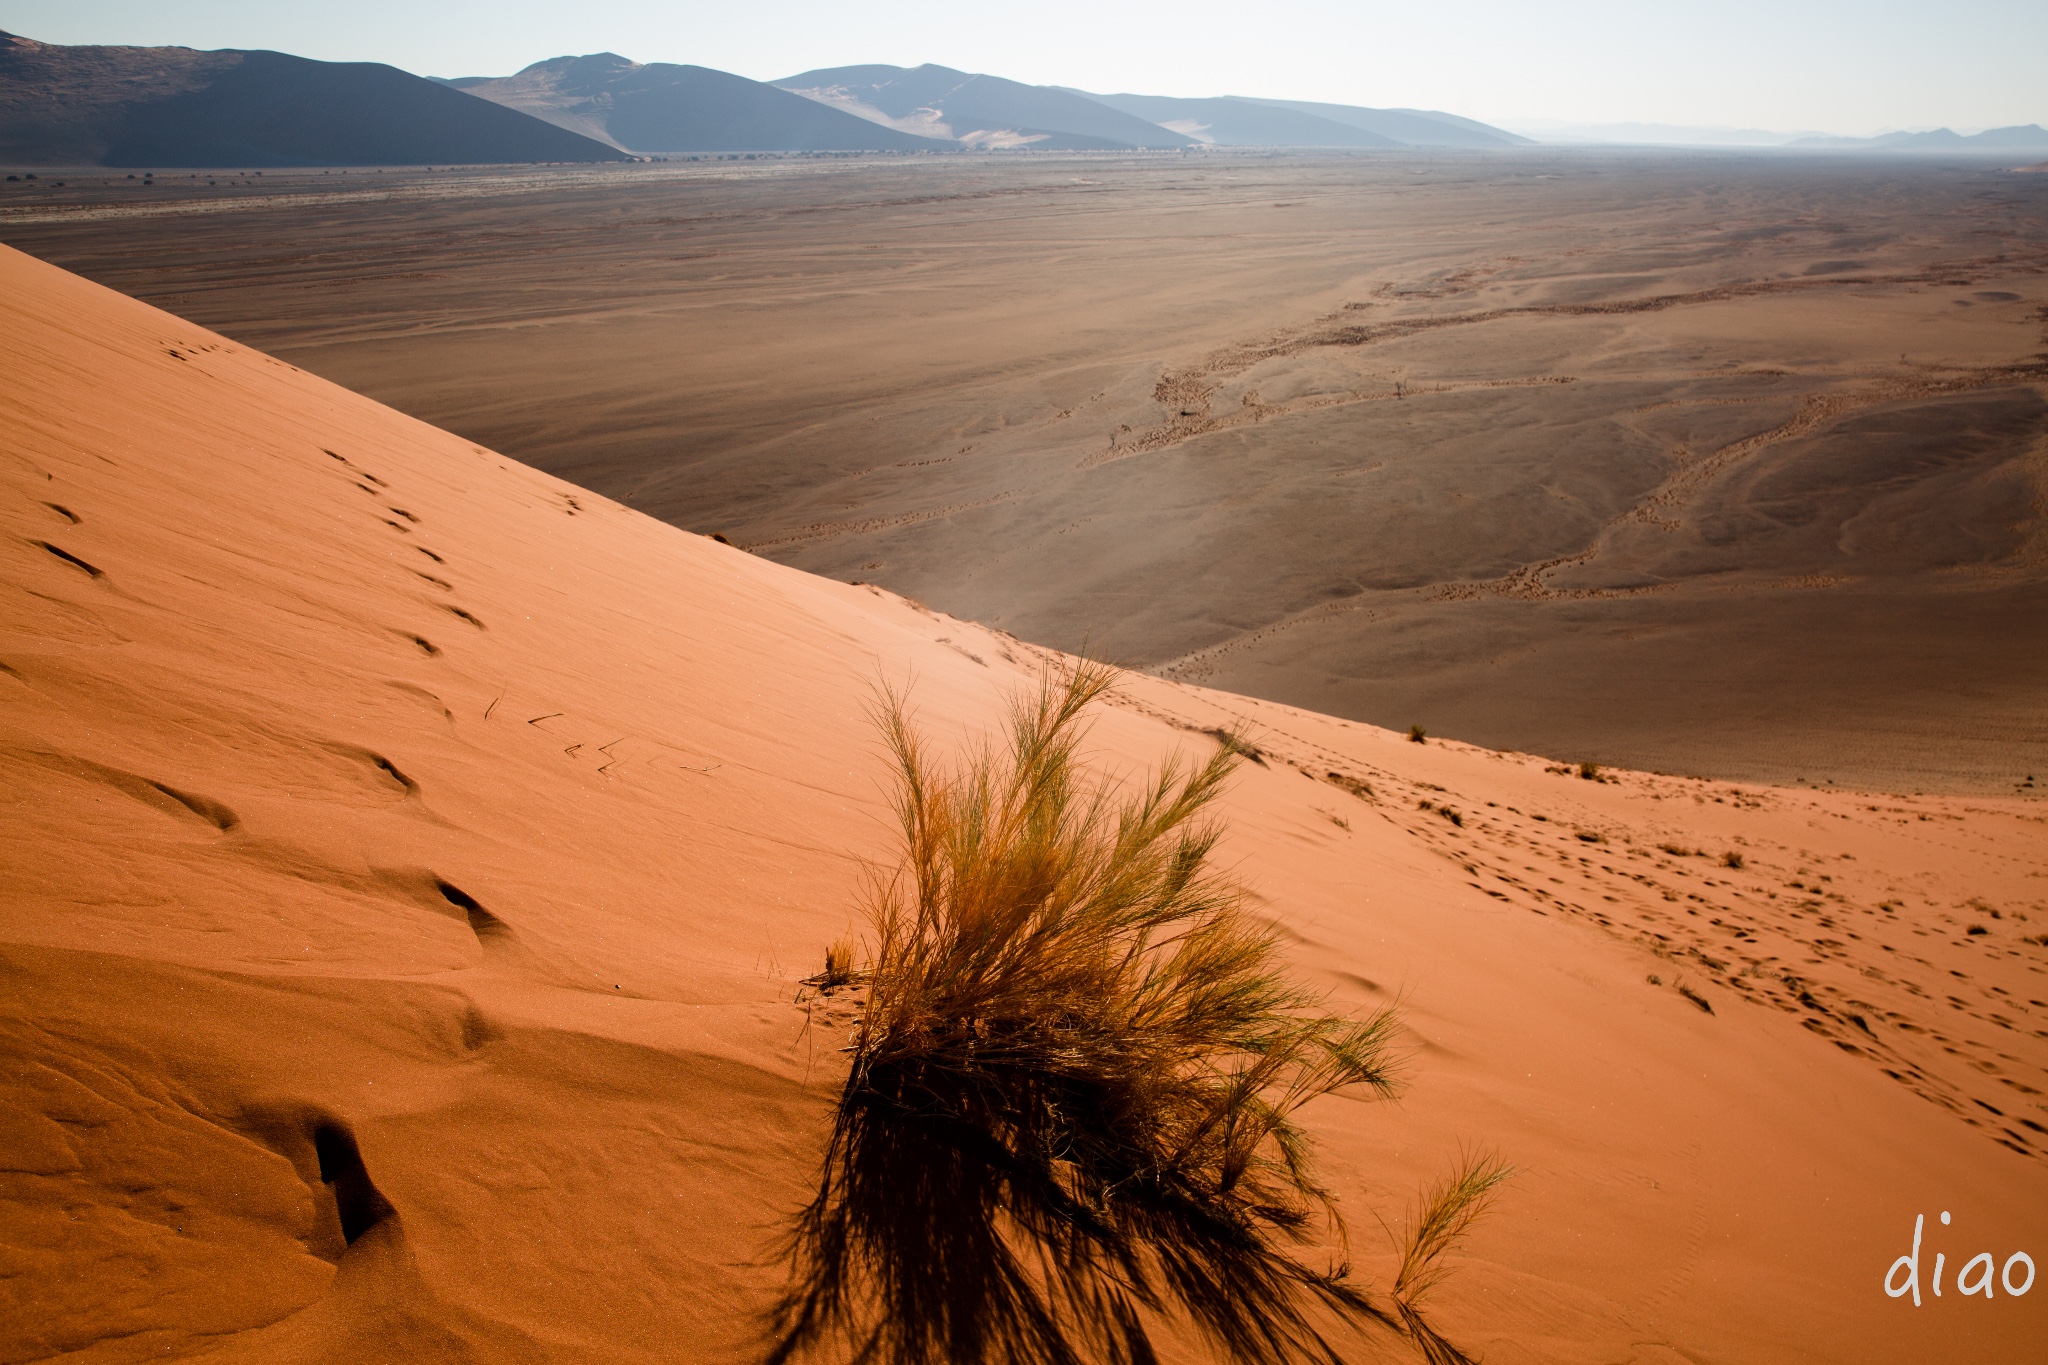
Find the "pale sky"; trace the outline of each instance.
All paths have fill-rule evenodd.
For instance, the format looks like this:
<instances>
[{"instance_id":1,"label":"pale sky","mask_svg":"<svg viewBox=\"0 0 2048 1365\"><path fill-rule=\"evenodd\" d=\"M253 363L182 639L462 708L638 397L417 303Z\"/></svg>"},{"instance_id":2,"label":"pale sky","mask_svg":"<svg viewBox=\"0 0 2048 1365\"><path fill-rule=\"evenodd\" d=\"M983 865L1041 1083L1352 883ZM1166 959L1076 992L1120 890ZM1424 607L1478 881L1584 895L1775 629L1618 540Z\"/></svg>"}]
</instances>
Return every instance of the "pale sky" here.
<instances>
[{"instance_id":1,"label":"pale sky","mask_svg":"<svg viewBox=\"0 0 2048 1365\"><path fill-rule=\"evenodd\" d=\"M502 75L543 57L611 50L641 61L695 63L767 80L826 65L935 63L1037 83L1177 96L1233 94L1436 109L1494 122L1640 122L1863 134L1946 125L1962 130L2048 120L2048 0L1404 0L1047 0L1006 7L933 0L754 0L360 0L322 5L278 0L0 0L0 28L50 42L274 49L324 60L379 60L422 75Z\"/></svg>"}]
</instances>

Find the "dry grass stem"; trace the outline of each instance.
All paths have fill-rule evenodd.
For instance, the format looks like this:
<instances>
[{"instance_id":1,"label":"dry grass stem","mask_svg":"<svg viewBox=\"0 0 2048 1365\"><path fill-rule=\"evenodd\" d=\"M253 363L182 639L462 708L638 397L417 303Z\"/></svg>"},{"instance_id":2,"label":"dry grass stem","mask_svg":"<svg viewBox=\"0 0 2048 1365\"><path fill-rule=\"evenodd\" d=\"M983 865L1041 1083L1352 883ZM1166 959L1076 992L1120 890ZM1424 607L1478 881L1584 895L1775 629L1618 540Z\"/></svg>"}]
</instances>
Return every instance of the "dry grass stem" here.
<instances>
[{"instance_id":1,"label":"dry grass stem","mask_svg":"<svg viewBox=\"0 0 2048 1365\"><path fill-rule=\"evenodd\" d=\"M1462 1239L1485 1210L1500 1185L1512 1174L1511 1168L1496 1156L1466 1158L1459 1168L1425 1193L1410 1227L1393 1292L1394 1307L1405 1329L1429 1365L1471 1365L1470 1358L1434 1330L1422 1313L1422 1300L1450 1271L1441 1258Z\"/></svg>"}]
</instances>

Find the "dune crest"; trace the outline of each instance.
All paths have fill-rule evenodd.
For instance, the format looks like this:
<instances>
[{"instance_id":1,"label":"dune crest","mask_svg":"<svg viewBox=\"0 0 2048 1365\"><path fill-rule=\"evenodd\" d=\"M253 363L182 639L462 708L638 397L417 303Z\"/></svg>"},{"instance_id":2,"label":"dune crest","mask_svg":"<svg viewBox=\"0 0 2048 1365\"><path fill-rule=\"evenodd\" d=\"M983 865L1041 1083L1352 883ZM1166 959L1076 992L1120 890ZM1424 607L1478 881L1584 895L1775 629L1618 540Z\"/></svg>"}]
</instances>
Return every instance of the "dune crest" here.
<instances>
[{"instance_id":1,"label":"dune crest","mask_svg":"<svg viewBox=\"0 0 2048 1365\"><path fill-rule=\"evenodd\" d=\"M29 257L0 247L0 383L5 389L0 715L5 1171L0 1174L0 1359L719 1361L755 1353L782 1276L770 1246L815 1180L846 1027L795 1002L855 907L856 859L889 848L883 757L863 715L874 679L911 680L921 724L938 736L989 731L1043 654L877 589L816 578L667 526ZM2048 1254L2048 1047L2048 845L2039 801L1907 799L1610 773L1405 735L1136 675L1091 734L1090 761L1134 772L1242 726L1258 753L1218 805L1230 826L1220 850L1312 979L1347 1009L1401 1001L1411 1062L1401 1106L1322 1101L1303 1112L1354 1225L1435 1174L1460 1141L1490 1143L1521 1169L1438 1303L1445 1330L1492 1361L2015 1359L2042 1336L2048 1295L1908 1302L1882 1292L1919 1214L1955 1211L1927 1251ZM1359 1236L1360 1273L1385 1283L1393 1253Z\"/></svg>"}]
</instances>

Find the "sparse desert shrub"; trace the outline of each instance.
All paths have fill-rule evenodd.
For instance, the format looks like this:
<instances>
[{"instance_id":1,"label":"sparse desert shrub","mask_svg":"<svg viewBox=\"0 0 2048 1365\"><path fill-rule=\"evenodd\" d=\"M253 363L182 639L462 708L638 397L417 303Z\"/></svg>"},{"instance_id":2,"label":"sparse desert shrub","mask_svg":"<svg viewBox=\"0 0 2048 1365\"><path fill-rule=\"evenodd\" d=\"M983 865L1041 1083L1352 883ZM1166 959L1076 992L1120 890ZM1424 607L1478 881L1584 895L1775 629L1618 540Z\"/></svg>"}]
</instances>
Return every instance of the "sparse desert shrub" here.
<instances>
[{"instance_id":1,"label":"sparse desert shrub","mask_svg":"<svg viewBox=\"0 0 2048 1365\"><path fill-rule=\"evenodd\" d=\"M1128 794L1085 778L1076 758L1083 710L1110 686L1110 670L1086 664L1014 706L1006 751L980 750L953 771L934 764L896 695L885 692L876 715L895 757L902 866L869 882L873 959L818 1191L791 1231L792 1282L779 1307L772 1363L836 1339L851 1359L883 1365L1073 1365L1086 1359L1129 1365L1156 1360L1149 1332L1164 1317L1190 1318L1224 1355L1241 1362L1336 1361L1324 1331L1333 1319L1408 1342L1436 1363L1464 1360L1421 1316L1421 1299L1444 1271L1440 1262L1508 1172L1497 1160L1471 1159L1426 1196L1411 1226L1401 1271L1385 1304L1349 1279L1347 1264L1315 1268L1290 1247L1344 1234L1295 1113L1310 1100L1347 1087L1388 1095L1394 1016L1338 1017L1286 974L1273 930L1246 911L1242 892L1208 866L1219 831L1204 816L1236 758L1227 749L1190 768L1171 764Z\"/></svg>"},{"instance_id":2,"label":"sparse desert shrub","mask_svg":"<svg viewBox=\"0 0 2048 1365\"><path fill-rule=\"evenodd\" d=\"M1266 766L1265 754L1250 742L1241 731L1234 729L1215 728L1203 732L1216 739L1226 753L1247 759L1260 766Z\"/></svg>"},{"instance_id":3,"label":"sparse desert shrub","mask_svg":"<svg viewBox=\"0 0 2048 1365\"><path fill-rule=\"evenodd\" d=\"M1335 770L1328 770L1326 774L1326 780L1363 800L1371 801L1375 800L1374 790L1368 782Z\"/></svg>"},{"instance_id":4,"label":"sparse desert shrub","mask_svg":"<svg viewBox=\"0 0 2048 1365\"><path fill-rule=\"evenodd\" d=\"M1418 724L1411 724L1408 735L1409 741L1420 744L1426 742L1427 731Z\"/></svg>"},{"instance_id":5,"label":"sparse desert shrub","mask_svg":"<svg viewBox=\"0 0 2048 1365\"><path fill-rule=\"evenodd\" d=\"M1676 987L1677 991L1701 1010L1711 1015L1715 1012L1710 1002L1690 986L1680 981Z\"/></svg>"},{"instance_id":6,"label":"sparse desert shrub","mask_svg":"<svg viewBox=\"0 0 2048 1365\"><path fill-rule=\"evenodd\" d=\"M1581 761L1577 766L1577 776L1584 780L1600 781L1600 767L1597 763L1589 761Z\"/></svg>"},{"instance_id":7,"label":"sparse desert shrub","mask_svg":"<svg viewBox=\"0 0 2048 1365\"><path fill-rule=\"evenodd\" d=\"M1723 864L1728 868L1739 870L1743 868L1745 864L1744 854L1732 850L1724 853L1722 859Z\"/></svg>"},{"instance_id":8,"label":"sparse desert shrub","mask_svg":"<svg viewBox=\"0 0 2048 1365\"><path fill-rule=\"evenodd\" d=\"M826 949L824 970L810 981L814 985L829 989L851 984L855 979L854 963L855 957L855 943L849 935L836 940Z\"/></svg>"}]
</instances>

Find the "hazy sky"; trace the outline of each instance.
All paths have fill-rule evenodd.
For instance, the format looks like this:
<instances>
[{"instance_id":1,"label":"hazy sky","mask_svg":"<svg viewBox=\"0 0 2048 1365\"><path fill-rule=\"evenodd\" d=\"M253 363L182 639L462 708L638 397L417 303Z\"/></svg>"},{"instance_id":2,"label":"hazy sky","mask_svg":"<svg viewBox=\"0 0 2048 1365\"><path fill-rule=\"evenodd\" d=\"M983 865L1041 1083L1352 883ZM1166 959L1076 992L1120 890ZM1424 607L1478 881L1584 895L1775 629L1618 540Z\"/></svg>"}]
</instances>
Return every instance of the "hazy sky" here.
<instances>
[{"instance_id":1,"label":"hazy sky","mask_svg":"<svg viewBox=\"0 0 2048 1365\"><path fill-rule=\"evenodd\" d=\"M1008 6L842 0L354 0L336 5L274 0L0 0L0 28L51 42L272 48L321 60L381 60L423 75L504 74L545 56L611 50L642 61L689 62L766 80L825 65L932 62L1039 83L1184 96L1237 94L1439 109L1487 120L1634 121L1865 133L1901 128L2048 123L2048 0L1278 0L1045 0Z\"/></svg>"}]
</instances>

